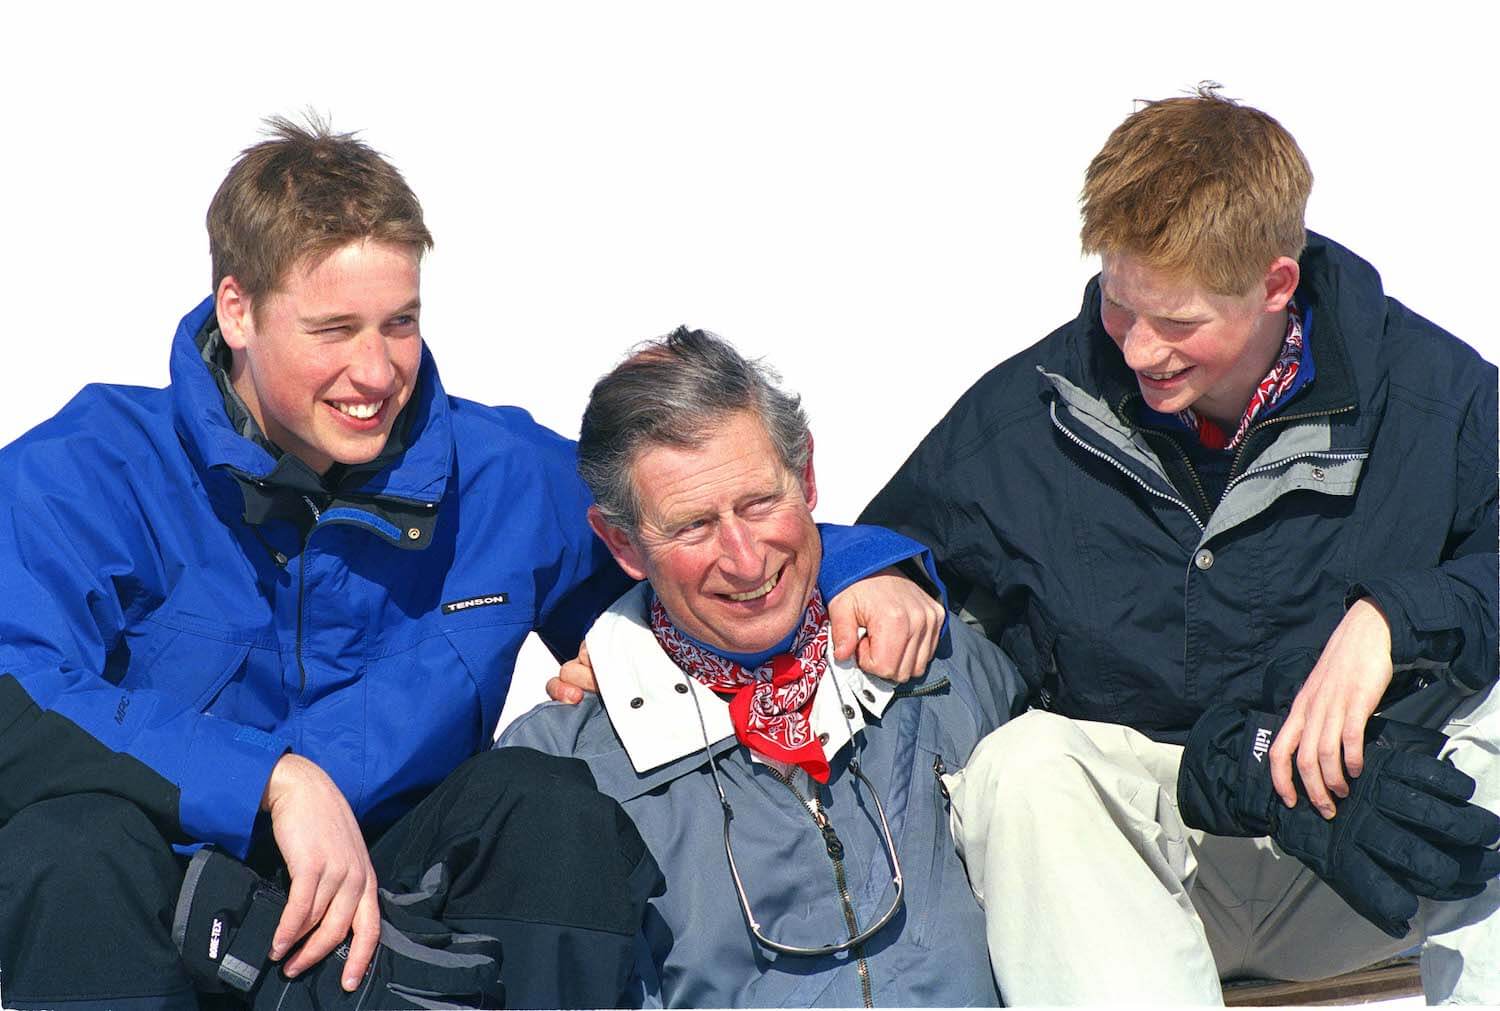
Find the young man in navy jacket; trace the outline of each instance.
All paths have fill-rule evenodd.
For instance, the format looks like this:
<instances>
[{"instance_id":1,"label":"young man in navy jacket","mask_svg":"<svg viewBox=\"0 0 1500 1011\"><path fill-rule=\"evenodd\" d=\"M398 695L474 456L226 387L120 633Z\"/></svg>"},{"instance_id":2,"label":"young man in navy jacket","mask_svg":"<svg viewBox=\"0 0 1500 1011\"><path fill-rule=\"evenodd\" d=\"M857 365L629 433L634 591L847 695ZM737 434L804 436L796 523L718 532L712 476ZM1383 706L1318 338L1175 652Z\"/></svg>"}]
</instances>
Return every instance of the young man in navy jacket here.
<instances>
[{"instance_id":1,"label":"young man in navy jacket","mask_svg":"<svg viewBox=\"0 0 1500 1011\"><path fill-rule=\"evenodd\" d=\"M1384 294L1377 271L1349 250L1303 228L1311 172L1294 139L1270 116L1207 91L1145 105L1116 129L1089 167L1083 192L1083 249L1102 258L1076 319L982 377L922 442L863 515L931 545L952 599L1014 658L1031 683L1035 709L983 741L954 791L955 834L987 911L991 950L1002 991L1009 1002L1218 1001L1220 975L1312 979L1359 967L1423 941L1423 978L1429 1000L1500 1001L1500 894L1479 832L1425 884L1408 867L1373 889L1294 841L1285 826L1314 810L1342 855L1375 821L1344 831L1388 766L1372 713L1445 732L1444 754L1477 784L1474 803L1498 808L1496 369L1463 343ZM1239 784L1286 811L1237 821L1177 807L1184 741L1197 785L1221 777L1186 801L1239 804L1231 751L1265 774ZM1249 745L1204 712L1230 702ZM1429 851L1398 827L1388 829L1404 860Z\"/></svg>"}]
</instances>

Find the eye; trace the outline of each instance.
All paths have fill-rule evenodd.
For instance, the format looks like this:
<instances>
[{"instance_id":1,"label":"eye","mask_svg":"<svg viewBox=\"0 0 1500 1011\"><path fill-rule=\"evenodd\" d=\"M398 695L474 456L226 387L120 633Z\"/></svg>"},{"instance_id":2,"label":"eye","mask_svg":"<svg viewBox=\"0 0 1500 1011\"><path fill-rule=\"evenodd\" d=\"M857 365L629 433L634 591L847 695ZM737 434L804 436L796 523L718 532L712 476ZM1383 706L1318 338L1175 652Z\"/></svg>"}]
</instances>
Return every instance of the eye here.
<instances>
[{"instance_id":1,"label":"eye","mask_svg":"<svg viewBox=\"0 0 1500 1011\"><path fill-rule=\"evenodd\" d=\"M678 526L671 533L672 538L680 540L691 540L702 536L709 529L709 521L705 519L695 519Z\"/></svg>"}]
</instances>

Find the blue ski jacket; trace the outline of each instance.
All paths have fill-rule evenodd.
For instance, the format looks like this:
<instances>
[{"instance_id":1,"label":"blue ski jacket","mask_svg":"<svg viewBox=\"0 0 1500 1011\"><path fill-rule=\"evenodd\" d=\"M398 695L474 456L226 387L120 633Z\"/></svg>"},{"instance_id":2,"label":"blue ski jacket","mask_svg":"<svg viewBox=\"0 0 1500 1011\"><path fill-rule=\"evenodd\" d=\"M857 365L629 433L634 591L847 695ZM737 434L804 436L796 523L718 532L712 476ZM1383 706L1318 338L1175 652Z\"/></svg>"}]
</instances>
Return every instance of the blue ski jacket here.
<instances>
[{"instance_id":1,"label":"blue ski jacket","mask_svg":"<svg viewBox=\"0 0 1500 1011\"><path fill-rule=\"evenodd\" d=\"M416 393L403 415L399 445L335 486L286 486L273 453L235 427L199 341L215 310L209 298L182 319L173 342L169 388L87 386L61 412L0 452L0 820L45 797L90 790L118 794L139 803L175 841L217 843L242 856L248 851L270 769L289 749L316 762L340 787L367 832L387 827L466 758L489 746L522 641L534 630L557 656L571 656L594 617L631 584L586 525L587 490L576 474L574 445L514 407L489 407L446 395L425 349ZM836 531L823 586L833 594L864 573L859 530Z\"/></svg>"}]
</instances>

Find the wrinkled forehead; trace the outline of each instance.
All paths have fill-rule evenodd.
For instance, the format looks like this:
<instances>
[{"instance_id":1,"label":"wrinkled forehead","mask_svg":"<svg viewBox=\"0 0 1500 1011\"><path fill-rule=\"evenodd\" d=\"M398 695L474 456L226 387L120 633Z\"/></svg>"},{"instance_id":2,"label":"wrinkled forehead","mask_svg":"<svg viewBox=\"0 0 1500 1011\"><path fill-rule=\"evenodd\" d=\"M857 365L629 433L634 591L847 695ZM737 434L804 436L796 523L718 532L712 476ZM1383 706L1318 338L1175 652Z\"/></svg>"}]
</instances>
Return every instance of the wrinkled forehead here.
<instances>
[{"instance_id":1,"label":"wrinkled forehead","mask_svg":"<svg viewBox=\"0 0 1500 1011\"><path fill-rule=\"evenodd\" d=\"M650 443L637 451L630 466L631 478L643 521L658 523L728 510L760 497L783 494L797 483L782 461L763 425L753 415L737 414L697 429L686 444Z\"/></svg>"}]
</instances>

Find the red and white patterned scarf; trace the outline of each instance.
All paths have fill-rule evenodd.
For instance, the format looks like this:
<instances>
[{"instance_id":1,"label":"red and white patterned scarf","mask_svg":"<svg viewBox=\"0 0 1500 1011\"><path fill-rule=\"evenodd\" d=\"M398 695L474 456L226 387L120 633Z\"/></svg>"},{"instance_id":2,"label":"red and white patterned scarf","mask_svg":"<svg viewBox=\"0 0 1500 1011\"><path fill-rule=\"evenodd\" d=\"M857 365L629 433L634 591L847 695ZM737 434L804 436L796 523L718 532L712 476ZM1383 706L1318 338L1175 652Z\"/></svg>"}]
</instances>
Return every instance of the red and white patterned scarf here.
<instances>
[{"instance_id":1,"label":"red and white patterned scarf","mask_svg":"<svg viewBox=\"0 0 1500 1011\"><path fill-rule=\"evenodd\" d=\"M1196 433L1201 444L1212 449L1234 450L1238 447L1251 425L1269 406L1273 405L1291 389L1299 373L1304 341L1302 327L1294 304L1289 303L1287 330L1281 350L1271 369L1258 385L1250 398L1235 433L1226 440L1223 430L1208 418L1200 416L1190 408L1177 413L1178 421Z\"/></svg>"},{"instance_id":2,"label":"red and white patterned scarf","mask_svg":"<svg viewBox=\"0 0 1500 1011\"><path fill-rule=\"evenodd\" d=\"M781 762L798 766L820 783L827 783L830 769L821 744L812 732L809 718L816 689L828 665L830 625L820 594L815 590L801 621L790 654L779 654L752 671L700 647L677 630L658 599L653 599L650 616L652 629L659 644L680 669L713 691L730 696L730 715L737 739L752 751Z\"/></svg>"}]
</instances>

